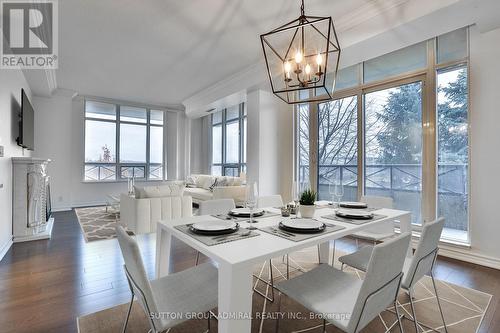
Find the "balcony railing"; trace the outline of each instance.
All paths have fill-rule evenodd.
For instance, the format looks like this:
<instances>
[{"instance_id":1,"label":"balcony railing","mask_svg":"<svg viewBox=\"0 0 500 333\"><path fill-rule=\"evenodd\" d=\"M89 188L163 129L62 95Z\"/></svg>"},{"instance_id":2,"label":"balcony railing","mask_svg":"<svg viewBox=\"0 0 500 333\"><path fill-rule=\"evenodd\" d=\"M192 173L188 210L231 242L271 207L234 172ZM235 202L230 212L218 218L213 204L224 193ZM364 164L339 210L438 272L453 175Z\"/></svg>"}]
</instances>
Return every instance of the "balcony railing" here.
<instances>
[{"instance_id":1,"label":"balcony railing","mask_svg":"<svg viewBox=\"0 0 500 333\"><path fill-rule=\"evenodd\" d=\"M394 199L396 207L412 211L413 223L420 223L420 208L422 184L422 179L421 175L422 169L421 165L415 164L367 164L365 171L365 192L370 195L390 196ZM461 164L439 163L438 168L438 215L446 217L446 227L461 230L467 230L468 226L467 208L468 194L467 164ZM343 200L357 200L357 165L319 164L318 169L318 199L330 199L329 183L344 184L344 193ZM301 165L299 169L299 182L302 189L309 184L309 166Z\"/></svg>"}]
</instances>

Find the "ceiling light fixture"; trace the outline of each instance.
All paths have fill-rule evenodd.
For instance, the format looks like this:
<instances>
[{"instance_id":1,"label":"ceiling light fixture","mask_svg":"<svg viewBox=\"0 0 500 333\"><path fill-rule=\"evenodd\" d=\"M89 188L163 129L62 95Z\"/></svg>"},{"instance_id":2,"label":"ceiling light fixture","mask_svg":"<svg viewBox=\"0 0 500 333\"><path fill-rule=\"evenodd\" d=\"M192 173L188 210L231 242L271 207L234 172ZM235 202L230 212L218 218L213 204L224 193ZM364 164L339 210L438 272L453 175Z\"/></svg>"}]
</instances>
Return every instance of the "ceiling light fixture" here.
<instances>
[{"instance_id":1,"label":"ceiling light fixture","mask_svg":"<svg viewBox=\"0 0 500 333\"><path fill-rule=\"evenodd\" d=\"M291 104L323 101L332 99L332 95L338 70L341 51L334 25L331 17L306 16L304 10L304 0L301 1L301 15L296 19L260 36L266 65L273 93L287 103Z\"/></svg>"}]
</instances>

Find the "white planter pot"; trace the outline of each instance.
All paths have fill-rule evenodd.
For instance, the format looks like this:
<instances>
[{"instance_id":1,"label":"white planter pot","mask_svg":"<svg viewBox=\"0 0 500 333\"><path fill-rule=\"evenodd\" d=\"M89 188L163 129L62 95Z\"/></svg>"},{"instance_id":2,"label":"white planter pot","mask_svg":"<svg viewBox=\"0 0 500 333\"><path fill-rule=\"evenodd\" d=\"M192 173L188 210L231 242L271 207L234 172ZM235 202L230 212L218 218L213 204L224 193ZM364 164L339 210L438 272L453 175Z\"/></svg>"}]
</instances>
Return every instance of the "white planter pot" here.
<instances>
[{"instance_id":1,"label":"white planter pot","mask_svg":"<svg viewBox=\"0 0 500 333\"><path fill-rule=\"evenodd\" d=\"M300 213L302 218L311 218L314 216L315 210L316 209L315 205L300 205L299 210L300 208Z\"/></svg>"}]
</instances>

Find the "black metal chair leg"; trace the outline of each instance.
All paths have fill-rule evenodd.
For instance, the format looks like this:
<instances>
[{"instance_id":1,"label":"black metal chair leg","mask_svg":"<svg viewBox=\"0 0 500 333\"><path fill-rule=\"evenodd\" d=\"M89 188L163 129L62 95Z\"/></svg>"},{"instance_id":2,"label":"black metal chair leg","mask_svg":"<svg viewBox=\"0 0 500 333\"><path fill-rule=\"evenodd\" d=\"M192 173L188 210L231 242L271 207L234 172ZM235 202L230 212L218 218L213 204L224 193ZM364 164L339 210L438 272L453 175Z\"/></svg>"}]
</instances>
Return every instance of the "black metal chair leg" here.
<instances>
[{"instance_id":1,"label":"black metal chair leg","mask_svg":"<svg viewBox=\"0 0 500 333\"><path fill-rule=\"evenodd\" d=\"M447 328L444 317L440 301L436 285L434 277L432 270L430 273L432 282L434 288L439 309L443 324L444 329L446 333L448 333Z\"/></svg>"},{"instance_id":2,"label":"black metal chair leg","mask_svg":"<svg viewBox=\"0 0 500 333\"><path fill-rule=\"evenodd\" d=\"M122 333L125 333L128 324L129 318L133 304L134 298L134 294L132 293L130 304L128 308L128 309L125 322L122 331Z\"/></svg>"}]
</instances>

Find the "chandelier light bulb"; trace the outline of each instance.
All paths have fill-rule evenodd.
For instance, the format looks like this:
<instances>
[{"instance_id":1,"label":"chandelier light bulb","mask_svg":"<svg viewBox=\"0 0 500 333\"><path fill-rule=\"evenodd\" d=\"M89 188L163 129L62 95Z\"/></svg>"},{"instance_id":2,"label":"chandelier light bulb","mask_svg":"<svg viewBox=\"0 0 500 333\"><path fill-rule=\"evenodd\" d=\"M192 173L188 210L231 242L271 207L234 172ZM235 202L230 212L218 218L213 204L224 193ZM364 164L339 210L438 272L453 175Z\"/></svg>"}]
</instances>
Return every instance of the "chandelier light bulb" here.
<instances>
[{"instance_id":1,"label":"chandelier light bulb","mask_svg":"<svg viewBox=\"0 0 500 333\"><path fill-rule=\"evenodd\" d=\"M300 51L297 51L296 55L295 53L295 62L298 64L302 62L303 56L301 52Z\"/></svg>"},{"instance_id":2,"label":"chandelier light bulb","mask_svg":"<svg viewBox=\"0 0 500 333\"><path fill-rule=\"evenodd\" d=\"M311 72L311 67L308 63L305 67L305 72L308 76Z\"/></svg>"},{"instance_id":3,"label":"chandelier light bulb","mask_svg":"<svg viewBox=\"0 0 500 333\"><path fill-rule=\"evenodd\" d=\"M316 58L316 62L318 66L322 64L323 58L322 60L322 56L319 52Z\"/></svg>"},{"instance_id":4,"label":"chandelier light bulb","mask_svg":"<svg viewBox=\"0 0 500 333\"><path fill-rule=\"evenodd\" d=\"M290 72L292 67L289 61L286 61L284 64L284 68L285 72L289 73Z\"/></svg>"}]
</instances>

